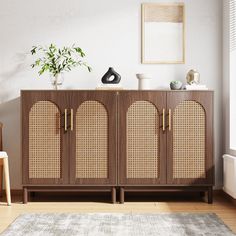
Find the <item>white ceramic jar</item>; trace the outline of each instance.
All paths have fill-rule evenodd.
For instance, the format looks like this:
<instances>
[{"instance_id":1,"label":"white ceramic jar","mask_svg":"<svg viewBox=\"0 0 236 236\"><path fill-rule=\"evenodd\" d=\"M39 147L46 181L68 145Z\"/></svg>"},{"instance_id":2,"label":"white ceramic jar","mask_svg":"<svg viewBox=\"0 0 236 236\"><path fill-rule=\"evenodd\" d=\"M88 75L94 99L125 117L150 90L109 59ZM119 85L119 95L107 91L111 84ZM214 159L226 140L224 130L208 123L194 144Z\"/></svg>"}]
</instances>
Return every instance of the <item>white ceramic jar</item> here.
<instances>
[{"instance_id":1,"label":"white ceramic jar","mask_svg":"<svg viewBox=\"0 0 236 236\"><path fill-rule=\"evenodd\" d=\"M144 74L136 74L136 76L138 80L138 89L141 90L149 90L151 89L150 85L151 87L150 82L151 78Z\"/></svg>"}]
</instances>

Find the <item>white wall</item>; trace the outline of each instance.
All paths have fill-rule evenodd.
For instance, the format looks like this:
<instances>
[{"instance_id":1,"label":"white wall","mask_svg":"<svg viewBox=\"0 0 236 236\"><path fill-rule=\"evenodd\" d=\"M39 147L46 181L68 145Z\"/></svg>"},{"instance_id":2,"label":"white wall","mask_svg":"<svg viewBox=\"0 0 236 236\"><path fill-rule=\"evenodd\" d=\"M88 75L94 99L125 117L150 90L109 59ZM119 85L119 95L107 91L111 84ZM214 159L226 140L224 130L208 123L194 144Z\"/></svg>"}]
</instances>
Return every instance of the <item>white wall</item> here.
<instances>
[{"instance_id":1,"label":"white wall","mask_svg":"<svg viewBox=\"0 0 236 236\"><path fill-rule=\"evenodd\" d=\"M39 88L37 89L51 88L47 74L39 79L36 71L29 68L32 61L29 51L33 45L55 43L59 45L70 45L74 42L83 48L87 55L87 60L93 68L93 72L89 74L85 69L77 69L66 76L64 88L95 88L109 66L113 66L122 76L122 85L126 88L136 89L137 85L136 73L147 73L151 75L153 89L167 88L171 80L185 80L186 73L193 68L197 69L201 74L201 81L215 91L215 144L216 178L217 187L222 186L222 170L221 157L222 151L221 108L222 48L222 25L221 0L185 0L186 10L186 65L144 65L140 64L141 45L141 0L71 0L67 1L63 0L26 0L22 1L16 0L0 0L0 119L4 124L4 147L9 152L10 160L11 183L13 189L21 188L20 125L20 105L19 98L21 89ZM171 0L153 1L148 2L171 2Z\"/></svg>"}]
</instances>

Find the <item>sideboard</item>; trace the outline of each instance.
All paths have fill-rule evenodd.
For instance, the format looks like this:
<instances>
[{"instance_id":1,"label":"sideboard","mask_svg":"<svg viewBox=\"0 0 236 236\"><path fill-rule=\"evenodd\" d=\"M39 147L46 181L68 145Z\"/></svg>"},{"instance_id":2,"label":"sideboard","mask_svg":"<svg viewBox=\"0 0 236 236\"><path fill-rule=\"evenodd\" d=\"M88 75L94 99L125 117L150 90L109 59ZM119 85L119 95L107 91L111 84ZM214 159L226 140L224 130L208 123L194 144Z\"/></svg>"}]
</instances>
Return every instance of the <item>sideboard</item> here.
<instances>
[{"instance_id":1,"label":"sideboard","mask_svg":"<svg viewBox=\"0 0 236 236\"><path fill-rule=\"evenodd\" d=\"M164 191L196 191L201 193L207 192L208 203L212 203L212 190L214 183L213 138L213 91L138 91L134 90L114 91L74 90L61 90L57 91L47 90L23 90L21 94L22 138L22 150L24 203L27 203L30 192L50 191L59 192L64 191L85 192L102 191L111 193L112 202L116 203L116 196L118 190L120 203L124 202L126 192L138 192L145 191L149 192Z\"/></svg>"}]
</instances>

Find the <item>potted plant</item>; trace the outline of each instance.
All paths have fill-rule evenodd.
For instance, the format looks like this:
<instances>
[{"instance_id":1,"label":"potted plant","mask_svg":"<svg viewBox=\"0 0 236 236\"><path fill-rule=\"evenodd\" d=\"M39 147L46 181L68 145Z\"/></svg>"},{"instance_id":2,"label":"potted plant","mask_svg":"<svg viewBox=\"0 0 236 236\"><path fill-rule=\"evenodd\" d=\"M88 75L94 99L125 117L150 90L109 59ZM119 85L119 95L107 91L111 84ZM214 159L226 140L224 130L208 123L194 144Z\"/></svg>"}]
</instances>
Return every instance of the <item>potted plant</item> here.
<instances>
[{"instance_id":1,"label":"potted plant","mask_svg":"<svg viewBox=\"0 0 236 236\"><path fill-rule=\"evenodd\" d=\"M32 68L39 67L40 69L38 72L39 75L41 75L45 72L49 72L51 77L51 81L53 86L56 91L61 84L62 84L64 79L63 74L65 72L71 71L74 68L78 66L83 66L87 68L89 72L91 72L91 68L87 63L83 61L85 54L82 49L74 44L70 47L66 47L58 48L55 44L51 44L45 47L41 46L33 46L31 50L31 55L40 54L40 57L36 59L36 60L31 66Z\"/></svg>"}]
</instances>

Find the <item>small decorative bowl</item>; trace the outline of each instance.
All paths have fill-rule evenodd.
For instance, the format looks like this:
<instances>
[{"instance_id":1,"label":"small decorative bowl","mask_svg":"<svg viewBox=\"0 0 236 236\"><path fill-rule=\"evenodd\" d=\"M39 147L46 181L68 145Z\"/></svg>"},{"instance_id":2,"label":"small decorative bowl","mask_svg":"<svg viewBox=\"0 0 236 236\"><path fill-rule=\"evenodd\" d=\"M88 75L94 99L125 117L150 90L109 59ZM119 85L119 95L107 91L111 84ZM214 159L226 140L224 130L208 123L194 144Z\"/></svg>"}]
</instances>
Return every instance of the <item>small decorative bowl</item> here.
<instances>
[{"instance_id":1,"label":"small decorative bowl","mask_svg":"<svg viewBox=\"0 0 236 236\"><path fill-rule=\"evenodd\" d=\"M170 84L171 91L172 90L181 90L183 85L181 81L172 81Z\"/></svg>"}]
</instances>

